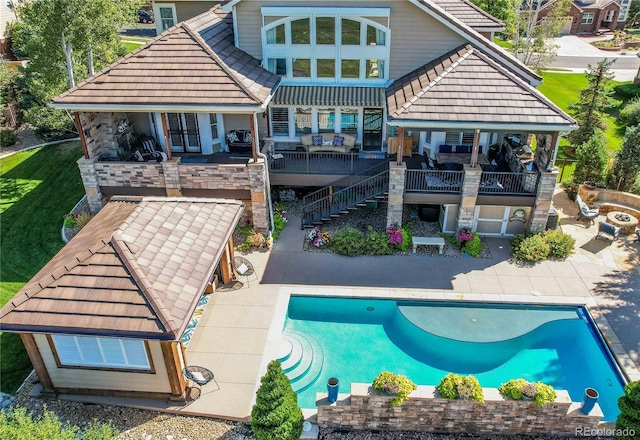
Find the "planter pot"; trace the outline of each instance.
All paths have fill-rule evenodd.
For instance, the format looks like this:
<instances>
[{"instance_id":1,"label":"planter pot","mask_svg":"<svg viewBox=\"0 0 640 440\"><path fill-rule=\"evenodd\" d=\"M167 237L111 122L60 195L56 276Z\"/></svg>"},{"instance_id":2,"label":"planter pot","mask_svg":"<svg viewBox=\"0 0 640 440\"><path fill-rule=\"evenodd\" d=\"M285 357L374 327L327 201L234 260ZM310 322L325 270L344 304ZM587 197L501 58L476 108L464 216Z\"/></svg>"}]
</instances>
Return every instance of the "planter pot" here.
<instances>
[{"instance_id":1,"label":"planter pot","mask_svg":"<svg viewBox=\"0 0 640 440\"><path fill-rule=\"evenodd\" d=\"M596 187L595 183L590 181L587 181L583 182L583 187L588 190L594 190Z\"/></svg>"},{"instance_id":2,"label":"planter pot","mask_svg":"<svg viewBox=\"0 0 640 440\"><path fill-rule=\"evenodd\" d=\"M333 378L328 379L327 383L328 399L329 402L332 403L336 402L338 398L339 387L339 383L338 379L333 377Z\"/></svg>"},{"instance_id":3,"label":"planter pot","mask_svg":"<svg viewBox=\"0 0 640 440\"><path fill-rule=\"evenodd\" d=\"M599 393L595 389L591 388L586 388L581 408L581 412L588 415L594 407L599 397Z\"/></svg>"},{"instance_id":4,"label":"planter pot","mask_svg":"<svg viewBox=\"0 0 640 440\"><path fill-rule=\"evenodd\" d=\"M533 397L530 397L523 395L521 399L521 400L526 401L532 401L536 398Z\"/></svg>"}]
</instances>

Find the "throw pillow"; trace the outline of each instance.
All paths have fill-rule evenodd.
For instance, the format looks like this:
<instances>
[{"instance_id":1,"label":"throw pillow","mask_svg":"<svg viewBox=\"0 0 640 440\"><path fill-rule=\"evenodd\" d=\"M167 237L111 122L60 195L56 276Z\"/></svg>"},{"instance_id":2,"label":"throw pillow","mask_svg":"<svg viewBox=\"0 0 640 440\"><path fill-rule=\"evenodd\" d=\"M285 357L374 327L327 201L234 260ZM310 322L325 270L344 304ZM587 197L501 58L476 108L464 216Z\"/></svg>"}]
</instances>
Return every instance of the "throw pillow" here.
<instances>
[{"instance_id":1,"label":"throw pillow","mask_svg":"<svg viewBox=\"0 0 640 440\"><path fill-rule=\"evenodd\" d=\"M247 132L244 137L244 142L247 143L251 143L253 140L252 136L250 132Z\"/></svg>"},{"instance_id":2,"label":"throw pillow","mask_svg":"<svg viewBox=\"0 0 640 440\"><path fill-rule=\"evenodd\" d=\"M227 141L233 143L238 142L238 140L239 140L237 135L234 131L227 134Z\"/></svg>"},{"instance_id":3,"label":"throw pillow","mask_svg":"<svg viewBox=\"0 0 640 440\"><path fill-rule=\"evenodd\" d=\"M193 371L192 373L191 371L191 375L195 381L200 382L204 382L205 380L205 378L202 373L197 371Z\"/></svg>"},{"instance_id":4,"label":"throw pillow","mask_svg":"<svg viewBox=\"0 0 640 440\"><path fill-rule=\"evenodd\" d=\"M318 136L312 136L312 145L315 146L322 146L323 140L322 136L320 135L316 135Z\"/></svg>"},{"instance_id":5,"label":"throw pillow","mask_svg":"<svg viewBox=\"0 0 640 440\"><path fill-rule=\"evenodd\" d=\"M335 135L337 136L334 136L333 145L336 146L340 147L343 146L344 141L344 137Z\"/></svg>"}]
</instances>

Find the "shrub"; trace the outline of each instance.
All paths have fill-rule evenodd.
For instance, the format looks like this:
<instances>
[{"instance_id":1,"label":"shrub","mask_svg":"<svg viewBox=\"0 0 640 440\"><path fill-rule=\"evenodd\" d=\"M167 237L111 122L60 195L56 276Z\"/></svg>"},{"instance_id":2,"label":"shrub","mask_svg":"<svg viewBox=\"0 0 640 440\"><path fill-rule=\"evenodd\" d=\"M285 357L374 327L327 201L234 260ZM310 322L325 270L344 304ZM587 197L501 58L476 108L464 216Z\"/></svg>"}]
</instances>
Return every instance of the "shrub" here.
<instances>
[{"instance_id":1,"label":"shrub","mask_svg":"<svg viewBox=\"0 0 640 440\"><path fill-rule=\"evenodd\" d=\"M591 181L599 185L604 181L604 173L609 160L609 156L606 150L605 143L606 141L603 134L596 132L589 140L579 146L576 151L576 158L577 160L573 178L575 182Z\"/></svg>"},{"instance_id":2,"label":"shrub","mask_svg":"<svg viewBox=\"0 0 640 440\"><path fill-rule=\"evenodd\" d=\"M499 392L506 397L515 400L521 400L525 396L532 399L537 406L542 406L546 403L555 401L557 395L554 389L549 385L540 382L532 383L520 378L521 379L512 379L507 382L502 384L499 388Z\"/></svg>"},{"instance_id":3,"label":"shrub","mask_svg":"<svg viewBox=\"0 0 640 440\"><path fill-rule=\"evenodd\" d=\"M301 434L304 420L302 413L297 403L297 397L283 371L279 362L273 360L268 366L266 374L261 379L261 384L256 394L256 402L251 413L252 420L251 424L252 430L258 440L270 440L274 439L289 440L298 440Z\"/></svg>"},{"instance_id":4,"label":"shrub","mask_svg":"<svg viewBox=\"0 0 640 440\"><path fill-rule=\"evenodd\" d=\"M462 251L476 258L480 257L480 254L482 250L482 242L478 234L473 233L473 239L466 241L462 246Z\"/></svg>"},{"instance_id":5,"label":"shrub","mask_svg":"<svg viewBox=\"0 0 640 440\"><path fill-rule=\"evenodd\" d=\"M362 232L350 227L348 227L340 231L335 232L331 244L331 249L335 252L341 255L352 256L364 254L365 244L365 238Z\"/></svg>"},{"instance_id":6,"label":"shrub","mask_svg":"<svg viewBox=\"0 0 640 440\"><path fill-rule=\"evenodd\" d=\"M549 246L550 251L549 256L550 258L559 259L564 259L573 253L575 245L575 239L569 235L559 230L548 230L544 232L542 236L544 240Z\"/></svg>"},{"instance_id":7,"label":"shrub","mask_svg":"<svg viewBox=\"0 0 640 440\"><path fill-rule=\"evenodd\" d=\"M408 224L401 229L402 233L402 243L400 246L400 250L403 252L408 252L412 247L412 239L411 226L412 225Z\"/></svg>"},{"instance_id":8,"label":"shrub","mask_svg":"<svg viewBox=\"0 0 640 440\"><path fill-rule=\"evenodd\" d=\"M625 394L618 399L618 404L620 411L616 423L616 430L626 431L628 434L632 429L636 434L640 433L640 381L627 383L624 388ZM617 436L617 439L630 438L629 436Z\"/></svg>"},{"instance_id":9,"label":"shrub","mask_svg":"<svg viewBox=\"0 0 640 440\"><path fill-rule=\"evenodd\" d=\"M385 232L376 232L370 225L364 241L364 254L369 255L390 255L394 253L391 247L389 235Z\"/></svg>"},{"instance_id":10,"label":"shrub","mask_svg":"<svg viewBox=\"0 0 640 440\"><path fill-rule=\"evenodd\" d=\"M621 117L626 124L630 126L636 126L640 121L640 97L636 97L624 106L620 113Z\"/></svg>"},{"instance_id":11,"label":"shrub","mask_svg":"<svg viewBox=\"0 0 640 440\"><path fill-rule=\"evenodd\" d=\"M540 235L533 235L523 239L513 251L513 257L517 260L528 262L536 262L545 260L548 256L550 252L550 247Z\"/></svg>"},{"instance_id":12,"label":"shrub","mask_svg":"<svg viewBox=\"0 0 640 440\"><path fill-rule=\"evenodd\" d=\"M579 186L569 182L565 183L563 183L565 187L565 191L567 195L570 200L575 201L578 193Z\"/></svg>"},{"instance_id":13,"label":"shrub","mask_svg":"<svg viewBox=\"0 0 640 440\"><path fill-rule=\"evenodd\" d=\"M459 399L475 400L479 402L484 402L484 397L482 388L477 379L473 375L463 376L453 373L449 373L441 379L440 384L436 387L441 396L448 399Z\"/></svg>"},{"instance_id":14,"label":"shrub","mask_svg":"<svg viewBox=\"0 0 640 440\"><path fill-rule=\"evenodd\" d=\"M76 214L74 213L68 213L70 214L65 214L63 217L63 226L66 228L73 228L77 226L76 219Z\"/></svg>"},{"instance_id":15,"label":"shrub","mask_svg":"<svg viewBox=\"0 0 640 440\"><path fill-rule=\"evenodd\" d=\"M260 248L264 247L267 243L267 241L263 234L256 230L253 230L247 237L245 242L238 245L237 248L242 251L247 251L253 248Z\"/></svg>"},{"instance_id":16,"label":"shrub","mask_svg":"<svg viewBox=\"0 0 640 440\"><path fill-rule=\"evenodd\" d=\"M272 232L272 237L275 241L278 239L281 232L285 227L287 222L286 207L283 203L279 202L275 202L273 206L273 211L274 229Z\"/></svg>"},{"instance_id":17,"label":"shrub","mask_svg":"<svg viewBox=\"0 0 640 440\"><path fill-rule=\"evenodd\" d=\"M399 406L409 395L413 391L418 388L416 384L405 376L392 373L387 371L383 371L377 376L372 385L375 390L393 394L396 396L391 402L391 406Z\"/></svg>"},{"instance_id":18,"label":"shrub","mask_svg":"<svg viewBox=\"0 0 640 440\"><path fill-rule=\"evenodd\" d=\"M89 213L79 213L75 218L76 225L80 228L82 228L87 225L88 222L92 219L92 215Z\"/></svg>"},{"instance_id":19,"label":"shrub","mask_svg":"<svg viewBox=\"0 0 640 440\"><path fill-rule=\"evenodd\" d=\"M17 143L19 139L15 132L10 129L0 129L0 147L5 148L11 146Z\"/></svg>"}]
</instances>

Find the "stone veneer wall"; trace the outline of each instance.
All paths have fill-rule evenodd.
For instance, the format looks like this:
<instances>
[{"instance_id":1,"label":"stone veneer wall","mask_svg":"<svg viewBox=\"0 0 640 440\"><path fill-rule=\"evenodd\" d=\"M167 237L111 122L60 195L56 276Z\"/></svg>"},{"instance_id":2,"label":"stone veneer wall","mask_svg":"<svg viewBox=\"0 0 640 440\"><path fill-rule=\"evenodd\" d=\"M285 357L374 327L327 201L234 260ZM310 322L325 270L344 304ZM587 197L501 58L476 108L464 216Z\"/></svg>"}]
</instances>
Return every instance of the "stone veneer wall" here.
<instances>
[{"instance_id":1,"label":"stone veneer wall","mask_svg":"<svg viewBox=\"0 0 640 440\"><path fill-rule=\"evenodd\" d=\"M475 211L481 178L482 170L480 166L472 167L468 164L464 164L464 178L462 186L461 198L458 211L457 229L464 228L472 228L474 221Z\"/></svg>"},{"instance_id":2,"label":"stone veneer wall","mask_svg":"<svg viewBox=\"0 0 640 440\"><path fill-rule=\"evenodd\" d=\"M399 164L391 162L389 169L389 183L388 196L387 219L387 226L395 226L400 227L403 222L402 214L403 215L404 192L406 177L406 163Z\"/></svg>"},{"instance_id":3,"label":"stone veneer wall","mask_svg":"<svg viewBox=\"0 0 640 440\"><path fill-rule=\"evenodd\" d=\"M127 119L126 114L121 112L79 112L82 129L84 130L87 147L89 154L89 158L94 158L102 155L105 157L117 157L117 140L119 136L117 133L117 125L120 120Z\"/></svg>"},{"instance_id":4,"label":"stone veneer wall","mask_svg":"<svg viewBox=\"0 0 640 440\"><path fill-rule=\"evenodd\" d=\"M250 190L250 174L247 165L243 164L226 164L222 165L210 164L178 164L180 179L180 187L186 189L215 189L238 190Z\"/></svg>"},{"instance_id":5,"label":"stone veneer wall","mask_svg":"<svg viewBox=\"0 0 640 440\"><path fill-rule=\"evenodd\" d=\"M557 400L553 403L538 407L531 402L507 400L500 395L497 389L484 388L485 403L468 400L452 400L440 398L434 387L419 386L401 406L391 407L392 396L370 395L370 385L353 383L351 387L351 395L340 395L337 403L329 404L325 394L317 394L318 424L321 428L364 430L415 431L439 433L514 434L543 434L561 436L575 436L576 428L589 429L596 429L603 415L598 405L587 417L579 411L580 403L572 403L567 392L559 389Z\"/></svg>"},{"instance_id":6,"label":"stone veneer wall","mask_svg":"<svg viewBox=\"0 0 640 440\"><path fill-rule=\"evenodd\" d=\"M528 229L531 232L541 232L545 230L557 181L559 172L558 168L555 166L551 172L543 170L540 171L540 177L537 190L536 200L531 212Z\"/></svg>"},{"instance_id":7,"label":"stone veneer wall","mask_svg":"<svg viewBox=\"0 0 640 440\"><path fill-rule=\"evenodd\" d=\"M164 176L163 167L161 163L138 162L95 162L95 167L98 185L106 187L140 187L163 188L166 186Z\"/></svg>"}]
</instances>

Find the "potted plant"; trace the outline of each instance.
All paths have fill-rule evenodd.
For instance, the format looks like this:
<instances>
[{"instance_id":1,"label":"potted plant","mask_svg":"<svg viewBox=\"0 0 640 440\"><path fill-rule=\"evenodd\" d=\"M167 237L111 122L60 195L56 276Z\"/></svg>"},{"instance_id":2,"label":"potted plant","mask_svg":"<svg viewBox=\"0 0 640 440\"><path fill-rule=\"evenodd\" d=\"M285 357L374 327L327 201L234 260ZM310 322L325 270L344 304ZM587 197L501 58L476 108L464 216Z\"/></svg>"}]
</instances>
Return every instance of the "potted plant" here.
<instances>
[{"instance_id":1,"label":"potted plant","mask_svg":"<svg viewBox=\"0 0 640 440\"><path fill-rule=\"evenodd\" d=\"M531 400L538 406L542 406L547 403L555 401L557 395L554 389L549 385L539 382L533 383L521 378L519 379L512 379L507 382L502 384L499 388L499 392L506 397L515 400Z\"/></svg>"},{"instance_id":2,"label":"potted plant","mask_svg":"<svg viewBox=\"0 0 640 440\"><path fill-rule=\"evenodd\" d=\"M383 393L387 393L396 396L391 402L391 406L399 406L409 395L413 391L417 388L416 384L405 376L386 371L382 371L375 379L372 386L375 390Z\"/></svg>"},{"instance_id":3,"label":"potted plant","mask_svg":"<svg viewBox=\"0 0 640 440\"><path fill-rule=\"evenodd\" d=\"M454 399L475 400L479 402L484 402L483 390L478 381L473 375L463 376L457 374L449 373L441 379L440 384L436 387L441 396L448 399Z\"/></svg>"}]
</instances>

